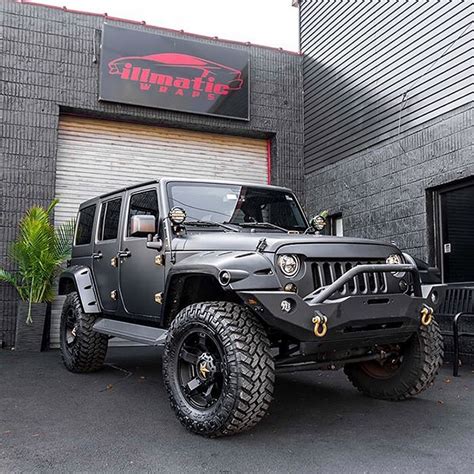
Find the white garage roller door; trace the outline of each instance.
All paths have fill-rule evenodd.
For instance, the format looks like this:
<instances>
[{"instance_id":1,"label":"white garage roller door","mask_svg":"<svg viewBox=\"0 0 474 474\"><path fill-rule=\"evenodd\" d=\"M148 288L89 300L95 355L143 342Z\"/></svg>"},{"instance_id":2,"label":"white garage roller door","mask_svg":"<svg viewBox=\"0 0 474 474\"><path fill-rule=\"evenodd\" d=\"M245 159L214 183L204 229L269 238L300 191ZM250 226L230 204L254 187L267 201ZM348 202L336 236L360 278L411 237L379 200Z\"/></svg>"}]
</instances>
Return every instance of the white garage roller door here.
<instances>
[{"instance_id":1,"label":"white garage roller door","mask_svg":"<svg viewBox=\"0 0 474 474\"><path fill-rule=\"evenodd\" d=\"M217 178L259 183L268 183L267 144L265 140L189 131L137 124L64 116L59 124L56 181L56 196L60 200L55 213L55 223L59 224L75 216L80 203L93 197L115 189L164 176L178 176L194 178ZM59 298L52 304L51 345L57 347L59 340L59 317L63 298Z\"/></svg>"}]
</instances>

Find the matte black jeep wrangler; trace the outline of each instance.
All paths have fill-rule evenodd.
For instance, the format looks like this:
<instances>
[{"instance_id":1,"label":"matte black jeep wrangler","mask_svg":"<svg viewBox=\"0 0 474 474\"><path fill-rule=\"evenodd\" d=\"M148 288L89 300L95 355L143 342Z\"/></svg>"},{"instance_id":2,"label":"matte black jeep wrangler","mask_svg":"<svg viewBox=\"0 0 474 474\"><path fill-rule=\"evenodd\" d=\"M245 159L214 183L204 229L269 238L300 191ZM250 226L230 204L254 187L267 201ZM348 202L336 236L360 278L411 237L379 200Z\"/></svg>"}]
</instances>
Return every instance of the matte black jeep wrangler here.
<instances>
[{"instance_id":1,"label":"matte black jeep wrangler","mask_svg":"<svg viewBox=\"0 0 474 474\"><path fill-rule=\"evenodd\" d=\"M325 220L318 216L309 224L291 190L277 187L167 178L133 186L89 200L80 206L71 262L60 278L59 293L67 295L61 318L61 348L65 366L73 372L90 372L102 367L110 337L119 337L151 345L164 345L163 374L171 405L182 424L193 432L212 437L233 434L254 426L267 413L272 397L275 373L307 370L343 368L353 386L371 397L398 401L415 395L431 385L443 360L442 337L432 314L439 300L439 287L428 288L423 294L415 261L392 245L375 241L319 235Z\"/></svg>"}]
</instances>

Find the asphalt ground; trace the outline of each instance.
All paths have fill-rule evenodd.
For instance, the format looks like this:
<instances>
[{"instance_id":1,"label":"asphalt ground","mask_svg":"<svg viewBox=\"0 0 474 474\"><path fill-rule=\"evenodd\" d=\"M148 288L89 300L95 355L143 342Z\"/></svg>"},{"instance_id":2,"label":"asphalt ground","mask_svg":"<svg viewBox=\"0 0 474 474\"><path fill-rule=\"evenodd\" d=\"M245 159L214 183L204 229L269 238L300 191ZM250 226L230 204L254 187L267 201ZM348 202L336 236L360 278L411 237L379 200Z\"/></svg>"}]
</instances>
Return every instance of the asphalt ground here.
<instances>
[{"instance_id":1,"label":"asphalt ground","mask_svg":"<svg viewBox=\"0 0 474 474\"><path fill-rule=\"evenodd\" d=\"M79 375L66 372L57 351L33 354L0 351L0 472L243 472L335 472L339 473L430 472L474 472L474 372L471 367L461 367L459 378L453 378L448 367L444 368L435 385L417 398L403 402L387 402L369 399L354 390L342 372L311 372L281 375L277 379L274 399L269 415L252 431L232 437L211 440L188 433L177 421L169 406L162 382L160 352L153 348L116 348L110 349L104 370L93 374Z\"/></svg>"}]
</instances>

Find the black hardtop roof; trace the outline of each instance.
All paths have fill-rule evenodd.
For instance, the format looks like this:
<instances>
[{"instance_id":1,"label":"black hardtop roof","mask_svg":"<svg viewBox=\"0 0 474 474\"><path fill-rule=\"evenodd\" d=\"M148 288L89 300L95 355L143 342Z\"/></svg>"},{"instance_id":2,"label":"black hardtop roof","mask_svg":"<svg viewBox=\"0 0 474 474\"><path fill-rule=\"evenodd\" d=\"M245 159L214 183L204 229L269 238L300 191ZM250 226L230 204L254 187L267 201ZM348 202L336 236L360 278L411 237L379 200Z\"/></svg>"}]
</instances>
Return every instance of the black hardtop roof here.
<instances>
[{"instance_id":1,"label":"black hardtop roof","mask_svg":"<svg viewBox=\"0 0 474 474\"><path fill-rule=\"evenodd\" d=\"M279 186L245 182L241 182L230 180L204 179L178 178L172 177L164 177L162 178L139 183L111 191L95 197L81 203L80 208L86 207L115 194L149 185L156 184L162 181L166 183L171 182L185 182L198 183L221 184L230 184L244 186L249 186L282 190L280 191L292 192L291 189Z\"/></svg>"}]
</instances>

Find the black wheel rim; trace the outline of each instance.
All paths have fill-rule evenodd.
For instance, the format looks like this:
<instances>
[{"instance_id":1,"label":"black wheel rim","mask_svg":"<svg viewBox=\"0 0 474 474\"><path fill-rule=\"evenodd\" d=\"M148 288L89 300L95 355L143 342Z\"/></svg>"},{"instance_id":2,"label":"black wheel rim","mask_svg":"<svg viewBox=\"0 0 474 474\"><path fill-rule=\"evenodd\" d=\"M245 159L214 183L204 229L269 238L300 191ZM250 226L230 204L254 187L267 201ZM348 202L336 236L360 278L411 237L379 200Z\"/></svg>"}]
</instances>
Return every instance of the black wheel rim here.
<instances>
[{"instance_id":1,"label":"black wheel rim","mask_svg":"<svg viewBox=\"0 0 474 474\"><path fill-rule=\"evenodd\" d=\"M223 393L224 379L222 371L224 357L222 346L217 338L208 329L199 327L188 331L182 339L177 352L178 354L177 363L178 385L182 395L193 408L200 410L207 410L216 404L220 399Z\"/></svg>"},{"instance_id":2,"label":"black wheel rim","mask_svg":"<svg viewBox=\"0 0 474 474\"><path fill-rule=\"evenodd\" d=\"M64 338L66 346L70 351L75 344L77 337L78 325L78 321L75 312L73 308L68 308L66 315L66 322L64 330L65 334L64 333Z\"/></svg>"}]
</instances>

